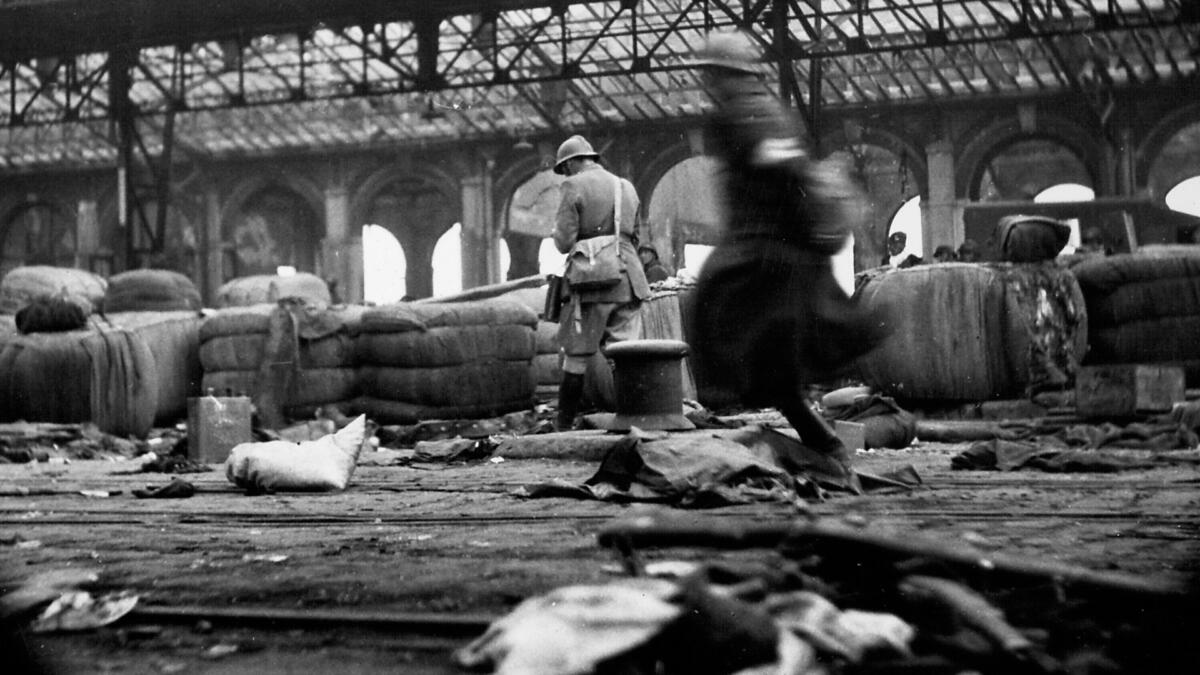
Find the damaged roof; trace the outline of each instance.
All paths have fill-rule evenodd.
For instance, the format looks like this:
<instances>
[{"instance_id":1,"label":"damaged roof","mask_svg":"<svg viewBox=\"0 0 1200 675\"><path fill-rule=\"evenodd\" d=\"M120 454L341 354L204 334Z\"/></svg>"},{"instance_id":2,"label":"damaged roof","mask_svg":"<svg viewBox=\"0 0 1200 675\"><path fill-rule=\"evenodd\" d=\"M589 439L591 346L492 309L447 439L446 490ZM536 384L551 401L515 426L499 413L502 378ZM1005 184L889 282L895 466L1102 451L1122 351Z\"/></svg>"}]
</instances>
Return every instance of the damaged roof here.
<instances>
[{"instance_id":1,"label":"damaged roof","mask_svg":"<svg viewBox=\"0 0 1200 675\"><path fill-rule=\"evenodd\" d=\"M376 0L259 0L236 2L184 0L9 0L0 9L0 171L113 164L117 145L112 121L128 111L151 146L168 131L179 150L209 158L473 140L515 140L583 128L614 127L697 117L712 104L687 59L710 30L747 28L764 46L769 79L778 93L813 114L888 105L1071 93L1093 106L1118 89L1141 86L1174 86L1195 80L1200 53L1200 3L1178 0L848 0L793 1L623 0L608 2L411 2Z\"/></svg>"}]
</instances>

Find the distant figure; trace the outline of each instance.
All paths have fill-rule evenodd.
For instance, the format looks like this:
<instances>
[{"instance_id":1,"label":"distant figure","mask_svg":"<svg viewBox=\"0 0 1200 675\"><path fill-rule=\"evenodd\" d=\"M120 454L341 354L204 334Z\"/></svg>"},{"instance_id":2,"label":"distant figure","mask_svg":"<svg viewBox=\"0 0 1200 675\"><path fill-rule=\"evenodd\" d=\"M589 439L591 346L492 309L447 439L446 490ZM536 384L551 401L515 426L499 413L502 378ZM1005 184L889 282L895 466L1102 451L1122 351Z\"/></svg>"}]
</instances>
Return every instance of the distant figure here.
<instances>
[{"instance_id":1,"label":"distant figure","mask_svg":"<svg viewBox=\"0 0 1200 675\"><path fill-rule=\"evenodd\" d=\"M957 260L957 256L953 247L946 245L938 245L933 254L934 261L939 263L948 262L952 262Z\"/></svg>"},{"instance_id":2,"label":"distant figure","mask_svg":"<svg viewBox=\"0 0 1200 675\"><path fill-rule=\"evenodd\" d=\"M638 249L638 256L642 263L647 282L652 283L663 281L667 279L671 276L667 268L660 260L656 248L650 245L642 244Z\"/></svg>"},{"instance_id":3,"label":"distant figure","mask_svg":"<svg viewBox=\"0 0 1200 675\"><path fill-rule=\"evenodd\" d=\"M882 261L882 265L887 266L892 266L898 269L906 268L921 264L923 260L914 254L910 254L902 259L897 261L896 259L904 250L907 244L907 235L903 232L894 232L888 237L887 244L887 253Z\"/></svg>"},{"instance_id":4,"label":"distant figure","mask_svg":"<svg viewBox=\"0 0 1200 675\"><path fill-rule=\"evenodd\" d=\"M1086 229L1083 233L1081 239L1081 244L1077 249L1077 253L1088 255L1109 255L1112 253L1111 248L1106 245L1104 231L1095 225Z\"/></svg>"},{"instance_id":5,"label":"distant figure","mask_svg":"<svg viewBox=\"0 0 1200 675\"><path fill-rule=\"evenodd\" d=\"M957 254L958 261L963 262L979 262L982 256L979 249L979 245L972 239L969 238L964 240L958 249Z\"/></svg>"}]
</instances>

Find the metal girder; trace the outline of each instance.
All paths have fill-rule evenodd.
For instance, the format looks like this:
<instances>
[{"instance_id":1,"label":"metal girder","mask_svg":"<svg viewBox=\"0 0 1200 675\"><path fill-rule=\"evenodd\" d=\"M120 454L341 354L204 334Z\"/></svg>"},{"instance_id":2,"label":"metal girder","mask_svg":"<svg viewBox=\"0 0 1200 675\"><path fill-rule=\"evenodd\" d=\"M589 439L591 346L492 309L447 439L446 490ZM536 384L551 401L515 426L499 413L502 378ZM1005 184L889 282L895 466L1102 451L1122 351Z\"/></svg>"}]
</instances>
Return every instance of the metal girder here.
<instances>
[{"instance_id":1,"label":"metal girder","mask_svg":"<svg viewBox=\"0 0 1200 675\"><path fill-rule=\"evenodd\" d=\"M209 3L212 16L232 16L232 4L246 8L223 29L205 17L188 33L185 24L153 34L138 27L129 90L134 118L162 122L171 110L177 117L175 135L188 146L212 154L242 154L393 142L495 138L699 115L711 104L687 59L709 31L741 27L764 44L772 85L786 100L809 111L810 120L838 108L958 98L1079 92L1098 102L1107 90L1131 85L1175 82L1197 76L1200 15L1190 0L617 0L605 2L326 2L282 0L274 2ZM44 148L31 146L32 126L71 127L114 118L107 50L5 59L0 52L0 128L8 127L10 140L0 148L0 167L37 165ZM136 6L162 25L167 19L143 0L92 1L43 0L45 7L90 8L94 18L106 8ZM192 17L196 3L177 1L176 18ZM0 24L20 14L0 6ZM89 147L93 154L106 155L103 146ZM291 9L290 19L270 7Z\"/></svg>"}]
</instances>

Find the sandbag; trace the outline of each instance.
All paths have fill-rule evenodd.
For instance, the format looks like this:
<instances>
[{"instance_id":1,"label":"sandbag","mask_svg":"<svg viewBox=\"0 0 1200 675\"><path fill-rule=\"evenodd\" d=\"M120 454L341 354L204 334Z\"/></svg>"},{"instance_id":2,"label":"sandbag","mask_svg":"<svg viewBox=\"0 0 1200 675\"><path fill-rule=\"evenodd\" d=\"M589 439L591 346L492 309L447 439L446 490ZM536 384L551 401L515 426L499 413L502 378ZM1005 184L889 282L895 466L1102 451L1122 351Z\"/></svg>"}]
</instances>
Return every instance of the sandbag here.
<instances>
[{"instance_id":1,"label":"sandbag","mask_svg":"<svg viewBox=\"0 0 1200 675\"><path fill-rule=\"evenodd\" d=\"M1193 276L1166 277L1126 283L1105 294L1093 293L1087 300L1089 322L1096 326L1111 326L1133 321L1172 317L1200 315L1200 274Z\"/></svg>"},{"instance_id":2,"label":"sandbag","mask_svg":"<svg viewBox=\"0 0 1200 675\"><path fill-rule=\"evenodd\" d=\"M1096 296L1106 295L1127 284L1167 278L1194 277L1200 276L1200 246L1190 245L1171 245L1167 246L1149 246L1132 253L1092 257L1077 264L1071 269L1089 303Z\"/></svg>"},{"instance_id":3,"label":"sandbag","mask_svg":"<svg viewBox=\"0 0 1200 675\"><path fill-rule=\"evenodd\" d=\"M264 348L267 337L266 333L248 333L250 334L219 336L206 340L199 345L199 358L205 372L245 370L256 371L262 363Z\"/></svg>"},{"instance_id":4,"label":"sandbag","mask_svg":"<svg viewBox=\"0 0 1200 675\"><path fill-rule=\"evenodd\" d=\"M115 435L144 437L151 428L157 407L159 391L154 357L144 339L132 331L121 329L18 336L5 342L0 351L0 421L20 420L71 423L94 422L101 431Z\"/></svg>"},{"instance_id":5,"label":"sandbag","mask_svg":"<svg viewBox=\"0 0 1200 675\"><path fill-rule=\"evenodd\" d=\"M90 306L85 310L79 301L61 295L57 296L41 296L34 299L16 312L14 319L17 330L23 334L53 332L62 332L82 329L87 325Z\"/></svg>"},{"instance_id":6,"label":"sandbag","mask_svg":"<svg viewBox=\"0 0 1200 675\"><path fill-rule=\"evenodd\" d=\"M353 368L318 368L314 369L300 369L293 372L291 382L280 404L285 410L291 407L319 405L339 402L353 398L359 393L358 376ZM245 395L255 399L262 387L259 370L205 371L202 380L202 391L212 390L216 395Z\"/></svg>"},{"instance_id":7,"label":"sandbag","mask_svg":"<svg viewBox=\"0 0 1200 675\"><path fill-rule=\"evenodd\" d=\"M408 402L381 399L370 396L360 396L348 406L351 411L365 414L371 419L381 424L414 424L421 421L444 419L478 419L494 417L508 413L532 408L534 401L532 396L524 396L511 400L490 402L471 405L457 405L439 406L425 405Z\"/></svg>"},{"instance_id":8,"label":"sandbag","mask_svg":"<svg viewBox=\"0 0 1200 675\"><path fill-rule=\"evenodd\" d=\"M1081 296L1070 273L1051 264L1033 265L946 263L888 271L868 279L859 291L867 305L886 304L893 321L891 333L878 348L856 362L862 380L878 391L898 399L953 400L982 400L1023 396L1029 387L1064 383L1072 377L1086 348L1087 320Z\"/></svg>"},{"instance_id":9,"label":"sandbag","mask_svg":"<svg viewBox=\"0 0 1200 675\"><path fill-rule=\"evenodd\" d=\"M276 306L275 304L260 304L251 306L221 309L208 315L201 326L200 339L204 342L216 337L257 333L265 334L269 331L270 317Z\"/></svg>"},{"instance_id":10,"label":"sandbag","mask_svg":"<svg viewBox=\"0 0 1200 675\"><path fill-rule=\"evenodd\" d=\"M316 491L345 490L353 474L366 436L366 419L361 414L339 431L316 440L297 443L278 441L242 443L232 449L225 465L227 480L253 493L284 491Z\"/></svg>"},{"instance_id":11,"label":"sandbag","mask_svg":"<svg viewBox=\"0 0 1200 675\"><path fill-rule=\"evenodd\" d=\"M540 355L545 354L558 354L560 348L557 336L559 328L559 324L553 322L543 321L538 321L536 328L536 354Z\"/></svg>"},{"instance_id":12,"label":"sandbag","mask_svg":"<svg viewBox=\"0 0 1200 675\"><path fill-rule=\"evenodd\" d=\"M1054 259L1068 242L1071 232L1070 226L1058 220L1044 216L1032 215L1011 215L1003 217L997 222L997 239L1004 261L1016 263L1036 263Z\"/></svg>"},{"instance_id":13,"label":"sandbag","mask_svg":"<svg viewBox=\"0 0 1200 675\"><path fill-rule=\"evenodd\" d=\"M34 299L41 296L54 296L64 294L68 297L86 301L88 307L97 307L103 301L108 284L104 278L89 271L72 268L34 265L18 267L8 272L0 282L0 314L13 314Z\"/></svg>"},{"instance_id":14,"label":"sandbag","mask_svg":"<svg viewBox=\"0 0 1200 675\"><path fill-rule=\"evenodd\" d=\"M381 399L431 406L472 406L532 397L536 389L529 360L495 361L426 368L366 367L359 370L362 393Z\"/></svg>"},{"instance_id":15,"label":"sandbag","mask_svg":"<svg viewBox=\"0 0 1200 675\"><path fill-rule=\"evenodd\" d=\"M535 327L538 316L533 309L511 300L490 299L478 301L447 303L401 303L374 308L363 313L360 328L361 333L402 332L447 326L496 325L514 324Z\"/></svg>"},{"instance_id":16,"label":"sandbag","mask_svg":"<svg viewBox=\"0 0 1200 675\"><path fill-rule=\"evenodd\" d=\"M533 376L534 380L537 385L552 385L556 386L560 384L562 379L561 362L561 357L557 354L538 354L533 358L532 363Z\"/></svg>"},{"instance_id":17,"label":"sandbag","mask_svg":"<svg viewBox=\"0 0 1200 675\"><path fill-rule=\"evenodd\" d=\"M286 298L299 298L318 305L329 305L332 301L331 294L327 283L316 275L304 272L298 272L291 276L268 275L252 275L233 279L225 283L218 289L214 303L217 308L242 307L276 302Z\"/></svg>"},{"instance_id":18,"label":"sandbag","mask_svg":"<svg viewBox=\"0 0 1200 675\"><path fill-rule=\"evenodd\" d=\"M190 278L178 272L162 269L137 269L120 273L110 277L102 306L105 313L122 312L199 310L202 305L200 293Z\"/></svg>"},{"instance_id":19,"label":"sandbag","mask_svg":"<svg viewBox=\"0 0 1200 675\"><path fill-rule=\"evenodd\" d=\"M432 327L422 331L410 331L394 333L363 333L357 337L357 362L365 366L429 367L457 365L483 360L529 360L535 355L536 339L533 329L528 325L510 324L496 326L480 325Z\"/></svg>"}]
</instances>

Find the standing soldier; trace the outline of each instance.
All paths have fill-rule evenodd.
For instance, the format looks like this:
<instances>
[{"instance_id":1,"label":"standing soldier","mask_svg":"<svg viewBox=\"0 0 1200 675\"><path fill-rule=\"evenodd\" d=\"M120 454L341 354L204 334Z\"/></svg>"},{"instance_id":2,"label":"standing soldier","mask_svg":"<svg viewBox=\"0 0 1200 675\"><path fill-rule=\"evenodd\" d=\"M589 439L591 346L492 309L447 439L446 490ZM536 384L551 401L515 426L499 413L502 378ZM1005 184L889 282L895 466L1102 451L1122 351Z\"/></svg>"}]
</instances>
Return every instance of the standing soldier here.
<instances>
[{"instance_id":1,"label":"standing soldier","mask_svg":"<svg viewBox=\"0 0 1200 675\"><path fill-rule=\"evenodd\" d=\"M833 275L830 256L841 248L848 234L844 221L859 204L861 193L825 163L814 162L807 154L800 121L773 98L759 77L761 54L748 35L738 32L712 35L697 60L718 106L708 126L713 146L726 166L722 186L728 214L724 238L708 258L698 277L692 334L696 368L709 380L739 394L745 404L775 406L795 429L806 446L827 455L842 471L847 488L861 490L851 467L852 454L811 406L804 385L833 377L882 338L882 322L844 293Z\"/></svg>"},{"instance_id":2,"label":"standing soldier","mask_svg":"<svg viewBox=\"0 0 1200 675\"><path fill-rule=\"evenodd\" d=\"M610 287L585 290L569 288L569 298L561 313L558 338L565 355L556 422L556 429L570 429L579 410L589 360L604 346L613 342L639 338L641 329L640 304L650 293L636 249L637 240L636 231L640 200L633 185L604 169L599 162L599 156L584 137L576 135L563 142L558 149L554 171L568 177L561 185L561 201L557 212L553 238L557 249L564 254L570 252L578 241L614 233L617 212L620 216L620 231L618 249L622 269L619 281ZM568 259L568 278L574 257ZM620 205L615 203L618 192L620 196Z\"/></svg>"}]
</instances>

